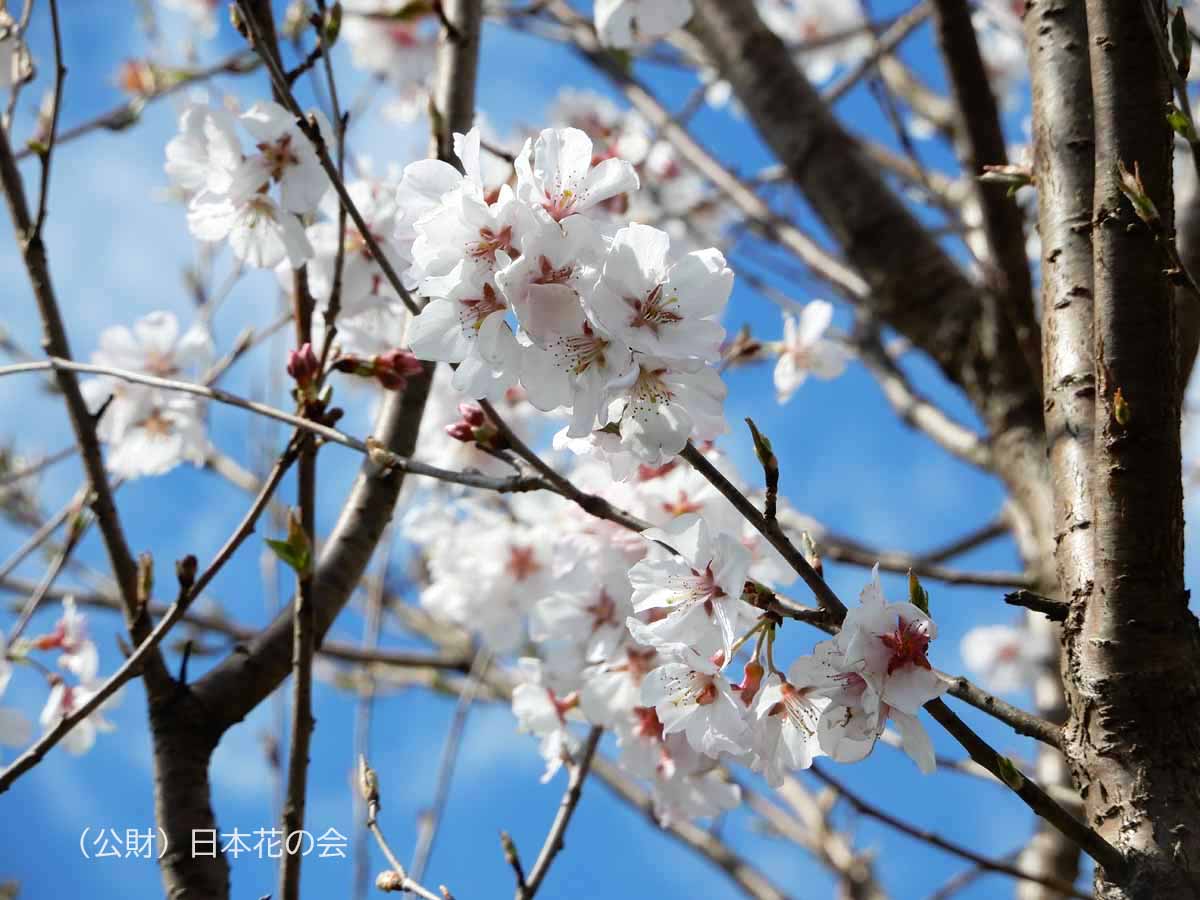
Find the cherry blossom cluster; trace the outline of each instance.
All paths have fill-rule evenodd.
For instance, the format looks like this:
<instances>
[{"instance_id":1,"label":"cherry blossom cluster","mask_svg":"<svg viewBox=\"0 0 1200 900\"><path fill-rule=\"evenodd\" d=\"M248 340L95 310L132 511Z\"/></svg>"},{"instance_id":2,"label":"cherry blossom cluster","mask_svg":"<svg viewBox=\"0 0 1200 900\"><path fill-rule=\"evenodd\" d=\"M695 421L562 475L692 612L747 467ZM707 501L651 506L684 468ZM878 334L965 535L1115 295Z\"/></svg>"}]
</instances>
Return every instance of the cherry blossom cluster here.
<instances>
[{"instance_id":1,"label":"cherry blossom cluster","mask_svg":"<svg viewBox=\"0 0 1200 900\"><path fill-rule=\"evenodd\" d=\"M204 404L193 396L103 375L83 381L81 389L90 409L100 415L96 428L99 439L108 445L107 466L114 474L126 479L163 474L185 461L201 466L210 452L204 421ZM132 328L113 326L102 331L91 361L97 365L164 378L177 378L195 370L212 358L212 341L206 328L199 322L181 334L179 323L174 314L159 311L141 318Z\"/></svg>"},{"instance_id":2,"label":"cherry blossom cluster","mask_svg":"<svg viewBox=\"0 0 1200 900\"><path fill-rule=\"evenodd\" d=\"M538 737L548 780L579 747L584 723L608 727L617 737L622 768L652 784L658 818L713 816L738 804L740 792L717 772L724 763L739 762L760 771L774 785L785 771L807 767L818 755L849 763L866 758L889 722L898 730L904 748L924 772L934 767L932 746L917 717L920 705L946 691L950 681L932 668L927 654L937 629L927 614L910 603L887 603L876 572L838 635L783 668L777 667L775 639L780 625L757 602L768 588L785 588L796 576L769 544L695 470L673 461L657 467L642 465L629 482L614 482L601 462L584 457L569 474L574 482L656 525L642 536L590 517L571 504L523 494L505 501L470 494L456 502L419 507L405 518L405 535L421 548L429 577L420 601L432 613L467 628L497 655L525 653L517 665L512 704L520 729ZM784 504L779 514L791 531L800 528L804 519ZM709 459L737 483L737 473L711 448Z\"/></svg>"},{"instance_id":3,"label":"cherry blossom cluster","mask_svg":"<svg viewBox=\"0 0 1200 900\"><path fill-rule=\"evenodd\" d=\"M88 634L86 616L78 610L73 598L65 597L62 614L50 633L30 638L20 638L6 648L4 639L0 636L0 696L2 696L12 674L13 665L30 663L38 652L58 652L57 670L39 663L37 667L44 672L50 687L50 693L40 716L40 723L44 730L50 730L93 698L103 685L103 679L99 678L99 655L96 645ZM98 708L74 726L62 739L62 744L70 753L83 754L92 748L99 733L110 732L115 728L104 716L104 712L120 701L119 691L99 704ZM0 707L0 745L22 746L31 739L32 725L15 709Z\"/></svg>"},{"instance_id":4,"label":"cherry blossom cluster","mask_svg":"<svg viewBox=\"0 0 1200 900\"><path fill-rule=\"evenodd\" d=\"M292 115L280 105L264 100L237 116L224 108L194 104L185 109L180 118L180 134L168 143L166 170L174 185L188 196L188 226L194 237L207 242L227 241L235 256L251 267L272 268L285 259L294 269L302 265L314 254L300 217L312 213L330 186L313 146L298 128ZM253 142L253 151L247 153L240 136L244 131ZM330 133L319 111L313 115L325 133Z\"/></svg>"},{"instance_id":5,"label":"cherry blossom cluster","mask_svg":"<svg viewBox=\"0 0 1200 900\"><path fill-rule=\"evenodd\" d=\"M409 327L410 347L419 358L455 364L454 385L471 398L497 398L518 384L538 410L561 410L570 417L562 440L576 452L597 452L611 458L614 470L628 474L634 461L658 466L679 452L689 439L710 440L724 431L724 384L709 364L719 361L725 332L718 321L732 289L733 275L718 249L694 251L674 260L668 233L635 222L616 229L602 205L639 188L638 174L629 162L615 157L595 161L593 141L581 129L548 129L527 143L515 163L516 183L487 192L480 171L480 133L454 136L462 170L433 159L408 165L400 186L400 204L414 220L409 278L430 302Z\"/></svg>"}]
</instances>

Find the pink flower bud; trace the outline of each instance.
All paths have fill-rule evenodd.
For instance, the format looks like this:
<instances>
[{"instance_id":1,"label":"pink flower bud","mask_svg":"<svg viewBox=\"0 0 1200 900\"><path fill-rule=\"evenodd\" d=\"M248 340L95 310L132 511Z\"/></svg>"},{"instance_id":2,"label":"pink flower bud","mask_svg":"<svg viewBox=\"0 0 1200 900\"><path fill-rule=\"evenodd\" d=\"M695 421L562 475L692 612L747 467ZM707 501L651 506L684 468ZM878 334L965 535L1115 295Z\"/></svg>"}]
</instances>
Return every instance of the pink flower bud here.
<instances>
[{"instance_id":1,"label":"pink flower bud","mask_svg":"<svg viewBox=\"0 0 1200 900\"><path fill-rule=\"evenodd\" d=\"M460 421L446 427L445 430L448 435L456 440L466 443L475 443L474 429L465 421Z\"/></svg>"},{"instance_id":2,"label":"pink flower bud","mask_svg":"<svg viewBox=\"0 0 1200 900\"><path fill-rule=\"evenodd\" d=\"M395 349L384 354L374 357L373 366L375 376L386 390L401 390L406 386L408 378L423 372L422 364L410 351Z\"/></svg>"},{"instance_id":3,"label":"pink flower bud","mask_svg":"<svg viewBox=\"0 0 1200 900\"><path fill-rule=\"evenodd\" d=\"M745 666L743 679L741 683L735 686L745 704L749 706L759 689L765 671L762 665L755 660L751 660Z\"/></svg>"},{"instance_id":4,"label":"pink flower bud","mask_svg":"<svg viewBox=\"0 0 1200 900\"><path fill-rule=\"evenodd\" d=\"M467 403L460 403L458 409L462 421L474 428L484 426L486 418L481 408L473 404Z\"/></svg>"},{"instance_id":5,"label":"pink flower bud","mask_svg":"<svg viewBox=\"0 0 1200 900\"><path fill-rule=\"evenodd\" d=\"M297 350L289 351L287 365L287 372L297 383L301 387L306 387L310 385L319 373L320 364L314 352L310 343L306 343Z\"/></svg>"}]
</instances>

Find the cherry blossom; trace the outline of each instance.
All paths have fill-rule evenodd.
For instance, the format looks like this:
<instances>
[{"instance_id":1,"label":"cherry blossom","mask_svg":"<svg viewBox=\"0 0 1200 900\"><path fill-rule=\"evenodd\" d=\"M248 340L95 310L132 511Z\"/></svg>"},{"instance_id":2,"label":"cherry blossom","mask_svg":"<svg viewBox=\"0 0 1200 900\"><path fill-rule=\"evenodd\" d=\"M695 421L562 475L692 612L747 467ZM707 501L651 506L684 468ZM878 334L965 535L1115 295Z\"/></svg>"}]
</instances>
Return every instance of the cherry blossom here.
<instances>
[{"instance_id":1,"label":"cherry blossom","mask_svg":"<svg viewBox=\"0 0 1200 900\"><path fill-rule=\"evenodd\" d=\"M514 260L497 275L497 282L512 304L523 331L542 346L553 338L578 333L583 319L582 296L590 293L598 276L604 247L596 226L583 216L576 215L559 224L547 223L521 233L521 249ZM511 245L512 226L501 232ZM493 260L498 252L492 248L491 253Z\"/></svg>"},{"instance_id":2,"label":"cherry blossom","mask_svg":"<svg viewBox=\"0 0 1200 900\"><path fill-rule=\"evenodd\" d=\"M233 115L223 108L200 104L188 104L181 113L179 119L179 134L166 144L166 172L172 183L190 194L205 190L218 194L228 191L232 185L234 174L243 161L243 153L237 133L237 122Z\"/></svg>"},{"instance_id":3,"label":"cherry blossom","mask_svg":"<svg viewBox=\"0 0 1200 900\"><path fill-rule=\"evenodd\" d=\"M872 44L861 5L840 0L757 0L756 5L764 23L788 43L808 45L800 56L808 78L818 84L828 81L840 67L852 64L870 52Z\"/></svg>"},{"instance_id":4,"label":"cherry blossom","mask_svg":"<svg viewBox=\"0 0 1200 900\"><path fill-rule=\"evenodd\" d=\"M639 43L652 41L684 26L692 18L693 10L691 0L595 0L595 25L601 41L605 45L623 49L632 47Z\"/></svg>"},{"instance_id":5,"label":"cherry blossom","mask_svg":"<svg viewBox=\"0 0 1200 900\"><path fill-rule=\"evenodd\" d=\"M311 213L329 186L310 141L302 134L289 113L277 104L261 101L236 120L251 137L258 152L246 157L230 115L216 108L188 107L180 118L180 134L167 146L167 171L172 180L191 196L187 217L190 232L199 240L214 242L228 240L234 256L251 266L272 269L285 258L296 269L314 254L298 215ZM319 111L310 114L324 134L330 131ZM278 199L270 195L271 186L278 186Z\"/></svg>"},{"instance_id":6,"label":"cherry blossom","mask_svg":"<svg viewBox=\"0 0 1200 900\"><path fill-rule=\"evenodd\" d=\"M82 382L81 391L93 412L109 403L97 425L97 437L109 446L108 468L120 477L133 478L163 474L185 460L201 466L209 452L201 403L194 397L126 381L110 376L102 376ZM197 323L181 336L177 319L168 312L154 312L140 320L130 329L117 325L102 331L93 360L96 364L174 378L187 369L204 362L211 356L211 341L207 330Z\"/></svg>"},{"instance_id":7,"label":"cherry blossom","mask_svg":"<svg viewBox=\"0 0 1200 900\"><path fill-rule=\"evenodd\" d=\"M292 114L277 103L265 101L255 104L241 116L239 121L250 134L259 153L248 159L234 178L245 181L257 190L269 182L279 185L280 205L287 212L304 214L312 211L330 187L312 144L299 129ZM320 130L327 135L332 134L320 113L314 112Z\"/></svg>"},{"instance_id":8,"label":"cherry blossom","mask_svg":"<svg viewBox=\"0 0 1200 900\"><path fill-rule=\"evenodd\" d=\"M57 726L62 719L74 713L93 698L101 687L101 683L70 685L59 679L52 686L49 696L40 716L40 724L47 731ZM113 699L109 698L90 714L71 728L62 738L60 743L69 752L75 755L82 755L93 747L98 733L107 733L115 730L115 726L103 717L103 709L112 705Z\"/></svg>"},{"instance_id":9,"label":"cherry blossom","mask_svg":"<svg viewBox=\"0 0 1200 900\"><path fill-rule=\"evenodd\" d=\"M558 580L552 593L538 602L531 616L530 635L536 641L565 641L577 646L584 660L606 660L621 647L626 635L625 620L633 610L630 602L631 588L628 575L620 568L612 566L600 568L592 561L581 561Z\"/></svg>"},{"instance_id":10,"label":"cherry blossom","mask_svg":"<svg viewBox=\"0 0 1200 900\"><path fill-rule=\"evenodd\" d=\"M924 703L939 696L949 688L949 679L934 670L927 657L929 645L936 636L936 626L929 616L910 603L887 603L884 597L876 565L871 581L860 594L860 606L849 609L838 639L845 651L847 667L861 666L860 674L880 696L881 702L910 715L915 715Z\"/></svg>"},{"instance_id":11,"label":"cherry blossom","mask_svg":"<svg viewBox=\"0 0 1200 900\"><path fill-rule=\"evenodd\" d=\"M747 751L750 745L744 705L721 670L721 665L685 644L664 641L634 617L626 622L638 643L654 646L659 652L661 665L643 677L640 699L644 707L655 707L665 735L682 732L696 751L712 756L725 752L738 755Z\"/></svg>"},{"instance_id":12,"label":"cherry blossom","mask_svg":"<svg viewBox=\"0 0 1200 900\"><path fill-rule=\"evenodd\" d=\"M659 466L681 451L689 439L712 440L728 429L722 412L726 388L719 375L711 368L693 369L693 365L652 357L639 357L629 372L609 385L610 397L619 414L610 414L610 420L617 423L622 447L643 463Z\"/></svg>"},{"instance_id":13,"label":"cherry blossom","mask_svg":"<svg viewBox=\"0 0 1200 900\"><path fill-rule=\"evenodd\" d=\"M967 668L978 674L987 688L1000 693L1008 693L1031 687L1040 671L1055 658L1056 648L1048 636L1029 628L1004 625L988 625L971 628L964 636L960 646L960 653Z\"/></svg>"},{"instance_id":14,"label":"cherry blossom","mask_svg":"<svg viewBox=\"0 0 1200 900\"><path fill-rule=\"evenodd\" d=\"M757 719L756 768L762 772L770 785L774 787L782 783L784 770L808 769L814 758L824 754L820 745L818 726L824 711L832 702L802 681L802 673L796 672L786 680L773 673L762 686L755 700L754 709ZM794 667L804 666L805 659L795 662ZM793 684L792 676L802 685Z\"/></svg>"},{"instance_id":15,"label":"cherry blossom","mask_svg":"<svg viewBox=\"0 0 1200 900\"><path fill-rule=\"evenodd\" d=\"M824 337L833 317L833 305L823 300L814 300L804 306L798 315L788 312L784 312L784 337L779 348L779 358L774 371L774 382L779 402L785 404L811 373L820 379L832 379L842 374L846 365L846 353L839 344Z\"/></svg>"},{"instance_id":16,"label":"cherry blossom","mask_svg":"<svg viewBox=\"0 0 1200 900\"><path fill-rule=\"evenodd\" d=\"M453 378L454 386L473 398L498 396L515 384L519 371L519 347L507 319L510 308L506 299L491 279L475 280L463 276L468 264L464 260L448 275L441 279L427 279L430 289L436 296L412 322L409 329L409 340L413 351L419 358L460 364Z\"/></svg>"},{"instance_id":17,"label":"cherry blossom","mask_svg":"<svg viewBox=\"0 0 1200 900\"><path fill-rule=\"evenodd\" d=\"M645 531L647 541L659 541L675 549L679 555L672 555L659 548L629 571L629 578L633 588L632 601L635 611L666 610L662 617L643 627L663 641L684 643L694 646L702 643L706 631L714 626L719 630L726 659L731 659L734 641L757 619L757 610L741 599L749 562L749 554L737 540L724 533L713 535L703 518L693 514L679 517L663 528Z\"/></svg>"},{"instance_id":18,"label":"cherry blossom","mask_svg":"<svg viewBox=\"0 0 1200 900\"><path fill-rule=\"evenodd\" d=\"M632 224L616 233L592 302L600 325L638 351L657 356L718 361L725 332L716 319L722 313L732 290L733 274L721 253L714 249L690 253L673 266L669 264L670 235L649 226Z\"/></svg>"},{"instance_id":19,"label":"cherry blossom","mask_svg":"<svg viewBox=\"0 0 1200 900\"><path fill-rule=\"evenodd\" d=\"M553 679L542 661L534 658L522 658L518 663L518 683L512 692L512 707L520 732L533 734L540 738L540 751L547 765L541 780L545 782L550 780L562 766L563 762L578 750L581 741L567 727L568 715L572 713L578 702L576 696L560 697L549 684Z\"/></svg>"},{"instance_id":20,"label":"cherry blossom","mask_svg":"<svg viewBox=\"0 0 1200 900\"><path fill-rule=\"evenodd\" d=\"M394 0L343 0L343 14L340 36L350 48L352 64L387 81L398 92L395 100L386 109L396 118L406 121L413 119L421 112L433 70L436 45L436 29L431 29L421 20L399 20L389 15L397 10Z\"/></svg>"},{"instance_id":21,"label":"cherry blossom","mask_svg":"<svg viewBox=\"0 0 1200 900\"><path fill-rule=\"evenodd\" d=\"M554 221L561 221L571 215L585 212L614 196L639 189L639 179L632 165L626 160L609 157L593 167L593 143L586 133L574 128L543 130L536 141L528 140L515 162L518 179L517 193L521 200L539 210Z\"/></svg>"},{"instance_id":22,"label":"cherry blossom","mask_svg":"<svg viewBox=\"0 0 1200 900\"><path fill-rule=\"evenodd\" d=\"M214 242L227 239L235 256L248 265L259 268L273 268L285 259L294 268L300 268L313 252L300 221L294 215L280 207L269 195L247 187L244 183L227 195L203 193L194 200L188 212L188 224L193 235L201 240Z\"/></svg>"}]
</instances>

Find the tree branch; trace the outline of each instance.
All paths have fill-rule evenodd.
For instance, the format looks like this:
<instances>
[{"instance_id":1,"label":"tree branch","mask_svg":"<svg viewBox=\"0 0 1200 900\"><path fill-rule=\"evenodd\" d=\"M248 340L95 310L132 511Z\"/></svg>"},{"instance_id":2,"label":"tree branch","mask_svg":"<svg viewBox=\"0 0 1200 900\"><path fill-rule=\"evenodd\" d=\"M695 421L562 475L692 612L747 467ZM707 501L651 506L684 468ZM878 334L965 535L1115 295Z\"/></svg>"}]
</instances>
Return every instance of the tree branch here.
<instances>
[{"instance_id":1,"label":"tree branch","mask_svg":"<svg viewBox=\"0 0 1200 900\"><path fill-rule=\"evenodd\" d=\"M1032 882L1050 887L1066 896L1089 899L1092 894L1080 892L1071 883L1025 871L1004 861L987 857L929 830L915 826L870 803L829 774L821 767L815 764L809 770L813 777L830 787L857 812L876 820L896 831L973 863L984 870L1003 874L1013 878Z\"/></svg>"},{"instance_id":2,"label":"tree branch","mask_svg":"<svg viewBox=\"0 0 1200 900\"><path fill-rule=\"evenodd\" d=\"M565 833L581 797L583 786L591 767L604 728L593 726L576 762L572 765L569 781L558 811L535 863L525 879L524 885L519 884L515 894L516 900L531 900L536 894L556 857L565 845Z\"/></svg>"},{"instance_id":3,"label":"tree branch","mask_svg":"<svg viewBox=\"0 0 1200 900\"><path fill-rule=\"evenodd\" d=\"M981 182L980 177L988 165L1007 165L1008 159L999 111L979 48L971 8L965 0L932 0L935 13L936 32L957 107L962 162L965 175L972 181L981 206L983 229L989 247L992 290L1012 326L1036 383L1041 381L1041 359L1039 330L1034 311L1032 283L1026 251L1023 216L1005 185Z\"/></svg>"}]
</instances>

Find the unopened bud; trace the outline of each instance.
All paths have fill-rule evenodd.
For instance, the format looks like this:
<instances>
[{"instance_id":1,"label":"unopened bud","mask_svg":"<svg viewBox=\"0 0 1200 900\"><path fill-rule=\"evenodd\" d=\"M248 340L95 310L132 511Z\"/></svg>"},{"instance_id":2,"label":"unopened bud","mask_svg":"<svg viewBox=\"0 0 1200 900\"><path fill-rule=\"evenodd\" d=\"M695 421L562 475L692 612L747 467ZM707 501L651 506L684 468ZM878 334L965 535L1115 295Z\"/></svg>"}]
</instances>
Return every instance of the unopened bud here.
<instances>
[{"instance_id":1,"label":"unopened bud","mask_svg":"<svg viewBox=\"0 0 1200 900\"><path fill-rule=\"evenodd\" d=\"M176 573L178 582L182 588L188 589L194 584L198 566L197 558L193 555L189 554L176 562Z\"/></svg>"},{"instance_id":2,"label":"unopened bud","mask_svg":"<svg viewBox=\"0 0 1200 900\"><path fill-rule=\"evenodd\" d=\"M445 427L445 431L451 438L464 443L475 443L474 429L467 423L459 421Z\"/></svg>"},{"instance_id":3,"label":"unopened bud","mask_svg":"<svg viewBox=\"0 0 1200 900\"><path fill-rule=\"evenodd\" d=\"M376 888L382 892L400 892L404 890L405 878L397 872L392 870L388 870L380 873L376 879Z\"/></svg>"},{"instance_id":4,"label":"unopened bud","mask_svg":"<svg viewBox=\"0 0 1200 900\"><path fill-rule=\"evenodd\" d=\"M484 425L486 420L485 414L481 408L473 404L465 403L460 403L458 409L462 421L474 428Z\"/></svg>"},{"instance_id":5,"label":"unopened bud","mask_svg":"<svg viewBox=\"0 0 1200 900\"><path fill-rule=\"evenodd\" d=\"M423 370L422 364L410 351L395 349L384 354L375 357L373 361L374 375L385 390L403 390L409 378L420 374Z\"/></svg>"},{"instance_id":6,"label":"unopened bud","mask_svg":"<svg viewBox=\"0 0 1200 900\"><path fill-rule=\"evenodd\" d=\"M765 672L763 666L756 660L752 660L746 664L742 683L736 686L744 703L749 706L759 689Z\"/></svg>"},{"instance_id":7,"label":"unopened bud","mask_svg":"<svg viewBox=\"0 0 1200 900\"><path fill-rule=\"evenodd\" d=\"M359 754L358 769L360 794L364 802L375 810L379 809L379 801L378 782L376 774L367 761L364 754Z\"/></svg>"},{"instance_id":8,"label":"unopened bud","mask_svg":"<svg viewBox=\"0 0 1200 900\"><path fill-rule=\"evenodd\" d=\"M160 80L158 70L150 63L144 60L127 60L120 65L117 74L117 81L120 88L127 93L136 96L148 96L156 94L160 88Z\"/></svg>"},{"instance_id":9,"label":"unopened bud","mask_svg":"<svg viewBox=\"0 0 1200 900\"><path fill-rule=\"evenodd\" d=\"M139 603L145 605L153 594L154 572L153 559L150 553L143 553L138 557L137 574L137 594Z\"/></svg>"},{"instance_id":10,"label":"unopened bud","mask_svg":"<svg viewBox=\"0 0 1200 900\"><path fill-rule=\"evenodd\" d=\"M297 383L299 387L303 389L312 385L320 370L320 364L314 352L310 343L306 343L297 350L288 351L287 372Z\"/></svg>"}]
</instances>

